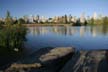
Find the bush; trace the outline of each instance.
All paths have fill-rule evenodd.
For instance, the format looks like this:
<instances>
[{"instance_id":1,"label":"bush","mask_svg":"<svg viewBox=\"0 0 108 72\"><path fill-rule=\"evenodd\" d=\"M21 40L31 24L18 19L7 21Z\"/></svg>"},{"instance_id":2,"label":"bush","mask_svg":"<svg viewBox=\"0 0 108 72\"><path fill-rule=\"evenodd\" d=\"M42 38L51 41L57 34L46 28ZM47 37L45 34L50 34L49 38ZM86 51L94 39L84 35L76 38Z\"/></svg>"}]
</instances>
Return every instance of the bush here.
<instances>
[{"instance_id":1,"label":"bush","mask_svg":"<svg viewBox=\"0 0 108 72\"><path fill-rule=\"evenodd\" d=\"M19 24L14 24L16 25L12 25L8 27L8 26L5 27L0 29L0 51L4 51L2 50L9 51L14 51L15 48L20 49L21 49L26 38L25 37L27 31L26 27L22 26Z\"/></svg>"}]
</instances>

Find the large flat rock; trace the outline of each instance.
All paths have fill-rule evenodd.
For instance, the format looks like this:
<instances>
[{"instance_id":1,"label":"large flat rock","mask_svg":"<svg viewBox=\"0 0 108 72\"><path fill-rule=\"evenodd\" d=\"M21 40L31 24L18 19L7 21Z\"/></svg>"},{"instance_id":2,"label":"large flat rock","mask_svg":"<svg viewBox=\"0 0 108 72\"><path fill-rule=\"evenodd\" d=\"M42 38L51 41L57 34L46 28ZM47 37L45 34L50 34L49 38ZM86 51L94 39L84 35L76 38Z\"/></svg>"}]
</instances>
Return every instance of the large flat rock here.
<instances>
[{"instance_id":1,"label":"large flat rock","mask_svg":"<svg viewBox=\"0 0 108 72\"><path fill-rule=\"evenodd\" d=\"M106 50L93 50L91 51L80 51L80 53L76 53L72 58L72 59L69 60L66 65L62 68L60 72L108 72L108 67L107 69L108 65L108 62L106 60Z\"/></svg>"},{"instance_id":2,"label":"large flat rock","mask_svg":"<svg viewBox=\"0 0 108 72\"><path fill-rule=\"evenodd\" d=\"M70 47L57 47L59 48L55 48L51 50L47 53L43 55L41 55L40 59L39 57L40 61L42 61L43 62L57 59L67 55L71 53L74 53L75 49L74 51L74 48Z\"/></svg>"},{"instance_id":3,"label":"large flat rock","mask_svg":"<svg viewBox=\"0 0 108 72\"><path fill-rule=\"evenodd\" d=\"M18 72L16 71L20 72L24 71L22 72L58 72L69 59L71 58L75 51L75 49L71 47L58 47L56 48L44 48L37 51L29 56L29 57L22 59L19 61L15 63L12 64L12 66L11 64L9 68L4 71L6 72Z\"/></svg>"}]
</instances>

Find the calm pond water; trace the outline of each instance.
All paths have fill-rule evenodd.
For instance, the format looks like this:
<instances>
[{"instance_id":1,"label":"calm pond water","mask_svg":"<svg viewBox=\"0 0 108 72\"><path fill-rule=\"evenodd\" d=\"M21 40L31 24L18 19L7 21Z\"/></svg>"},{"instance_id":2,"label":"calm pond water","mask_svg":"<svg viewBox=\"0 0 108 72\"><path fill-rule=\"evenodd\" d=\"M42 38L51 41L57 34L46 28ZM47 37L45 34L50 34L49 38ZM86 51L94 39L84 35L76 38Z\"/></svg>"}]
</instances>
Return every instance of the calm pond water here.
<instances>
[{"instance_id":1,"label":"calm pond water","mask_svg":"<svg viewBox=\"0 0 108 72\"><path fill-rule=\"evenodd\" d=\"M71 47L71 46L76 48L79 49L87 49L85 50L94 49L108 49L108 26L76 26L78 27L72 26L39 26L35 27L31 27L27 28L29 29L28 33L26 37L27 37L27 42L25 44L29 49L34 51L35 50L40 48L49 47Z\"/></svg>"}]
</instances>

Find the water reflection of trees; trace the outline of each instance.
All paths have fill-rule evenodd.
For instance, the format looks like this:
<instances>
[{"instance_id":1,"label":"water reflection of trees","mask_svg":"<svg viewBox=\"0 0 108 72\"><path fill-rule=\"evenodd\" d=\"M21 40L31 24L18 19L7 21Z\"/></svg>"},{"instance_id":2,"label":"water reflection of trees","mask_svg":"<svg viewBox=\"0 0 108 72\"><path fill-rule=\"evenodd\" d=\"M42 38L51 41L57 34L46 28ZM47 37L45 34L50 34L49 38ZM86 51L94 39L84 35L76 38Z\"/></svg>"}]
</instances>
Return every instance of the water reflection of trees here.
<instances>
[{"instance_id":1,"label":"water reflection of trees","mask_svg":"<svg viewBox=\"0 0 108 72\"><path fill-rule=\"evenodd\" d=\"M105 35L103 36L108 35L108 26L106 24L105 26L103 25L99 26L94 26L90 27L91 29L91 33L93 37L100 35Z\"/></svg>"},{"instance_id":2,"label":"water reflection of trees","mask_svg":"<svg viewBox=\"0 0 108 72\"><path fill-rule=\"evenodd\" d=\"M81 36L82 37L86 35L86 33L90 33L90 36L91 34L94 38L95 37L99 35L108 35L108 27L107 29L108 26L85 26L77 27L63 26L55 26L51 27L34 27L30 28L31 34L36 35L43 35L49 33L53 33L61 35L71 35L69 36L77 34Z\"/></svg>"}]
</instances>

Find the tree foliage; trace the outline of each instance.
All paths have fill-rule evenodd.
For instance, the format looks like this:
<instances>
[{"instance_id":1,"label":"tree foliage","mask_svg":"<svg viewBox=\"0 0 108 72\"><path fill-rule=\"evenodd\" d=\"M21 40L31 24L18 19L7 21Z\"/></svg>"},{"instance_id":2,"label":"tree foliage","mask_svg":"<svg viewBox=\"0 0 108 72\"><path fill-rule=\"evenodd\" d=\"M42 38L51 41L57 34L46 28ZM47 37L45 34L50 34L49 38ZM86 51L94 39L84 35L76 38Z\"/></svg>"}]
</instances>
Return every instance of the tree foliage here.
<instances>
[{"instance_id":1,"label":"tree foliage","mask_svg":"<svg viewBox=\"0 0 108 72\"><path fill-rule=\"evenodd\" d=\"M103 17L103 24L108 24L108 17Z\"/></svg>"},{"instance_id":2,"label":"tree foliage","mask_svg":"<svg viewBox=\"0 0 108 72\"><path fill-rule=\"evenodd\" d=\"M12 17L11 18L10 13L11 12L7 11L5 20L5 24L9 26L9 25L13 24Z\"/></svg>"},{"instance_id":3,"label":"tree foliage","mask_svg":"<svg viewBox=\"0 0 108 72\"><path fill-rule=\"evenodd\" d=\"M19 20L19 22L20 23L14 24L12 22L12 17L11 19L10 14L11 13L7 12L5 22L6 25L4 26L2 25L0 29L0 52L4 50L5 51L9 51L7 52L12 51L14 51L15 48L20 49L21 49L26 38L25 37L25 36L27 32L27 28L21 25L22 22L20 22L21 21L23 20Z\"/></svg>"},{"instance_id":4,"label":"tree foliage","mask_svg":"<svg viewBox=\"0 0 108 72\"><path fill-rule=\"evenodd\" d=\"M18 20L18 24L26 24L25 20L21 18Z\"/></svg>"}]
</instances>

